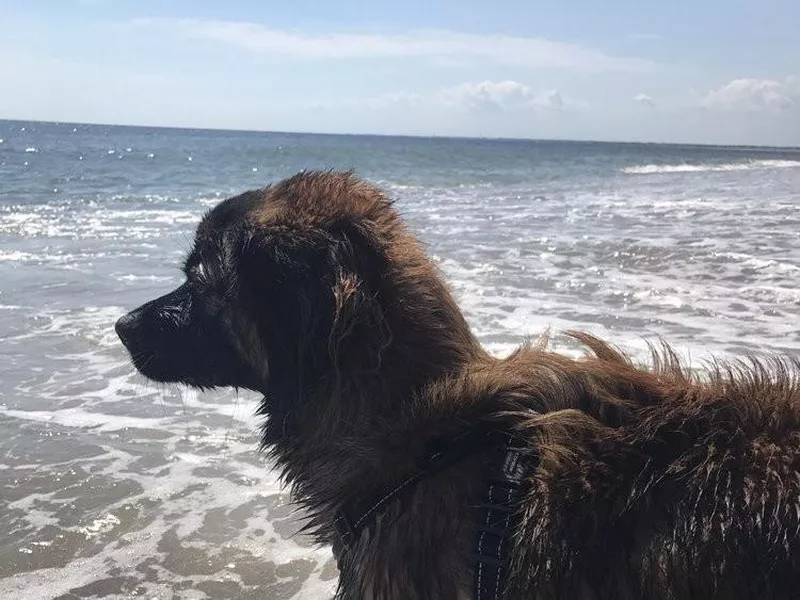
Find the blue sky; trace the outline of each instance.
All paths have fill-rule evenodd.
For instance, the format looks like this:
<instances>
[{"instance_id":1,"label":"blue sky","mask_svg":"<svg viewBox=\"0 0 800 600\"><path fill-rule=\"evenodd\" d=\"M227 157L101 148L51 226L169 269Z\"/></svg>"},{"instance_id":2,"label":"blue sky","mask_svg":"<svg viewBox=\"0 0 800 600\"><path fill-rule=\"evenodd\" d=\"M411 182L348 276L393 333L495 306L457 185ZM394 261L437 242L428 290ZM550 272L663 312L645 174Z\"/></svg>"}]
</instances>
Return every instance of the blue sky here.
<instances>
[{"instance_id":1,"label":"blue sky","mask_svg":"<svg viewBox=\"0 0 800 600\"><path fill-rule=\"evenodd\" d=\"M0 0L0 118L300 131L450 135L784 145L800 145L800 4L795 0L709 0L654 2L620 0L543 3L532 0L486 1L465 0L392 2L312 1L110 0Z\"/></svg>"}]
</instances>

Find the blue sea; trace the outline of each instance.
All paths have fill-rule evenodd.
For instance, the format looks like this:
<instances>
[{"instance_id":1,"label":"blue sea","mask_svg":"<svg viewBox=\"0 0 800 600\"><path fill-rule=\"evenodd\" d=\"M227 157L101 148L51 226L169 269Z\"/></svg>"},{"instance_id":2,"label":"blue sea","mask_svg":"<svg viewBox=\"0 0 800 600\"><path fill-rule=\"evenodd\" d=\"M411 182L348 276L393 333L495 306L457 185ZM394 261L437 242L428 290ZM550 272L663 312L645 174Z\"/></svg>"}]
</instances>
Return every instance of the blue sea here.
<instances>
[{"instance_id":1,"label":"blue sea","mask_svg":"<svg viewBox=\"0 0 800 600\"><path fill-rule=\"evenodd\" d=\"M225 197L310 168L350 168L384 188L444 271L476 334L492 352L503 356L527 336L573 328L597 332L645 360L647 341L663 337L695 364L713 355L729 358L773 351L800 357L800 150L634 144L323 135L190 130L0 121L0 582L0 598L330 598L337 574L330 553L299 536L293 510L267 456L257 453L257 396L222 391L207 393L149 383L135 373L112 329L117 316L181 282L179 264L202 214ZM556 336L553 347L564 352L576 351Z\"/></svg>"}]
</instances>

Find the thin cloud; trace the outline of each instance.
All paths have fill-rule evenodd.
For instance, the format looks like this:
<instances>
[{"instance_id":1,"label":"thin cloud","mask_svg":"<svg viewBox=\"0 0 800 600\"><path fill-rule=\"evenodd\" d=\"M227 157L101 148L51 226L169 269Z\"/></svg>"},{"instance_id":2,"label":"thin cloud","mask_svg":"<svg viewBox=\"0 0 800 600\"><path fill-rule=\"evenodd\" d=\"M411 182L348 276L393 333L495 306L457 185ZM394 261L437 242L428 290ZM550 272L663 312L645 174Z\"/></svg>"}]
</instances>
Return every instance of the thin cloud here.
<instances>
[{"instance_id":1,"label":"thin cloud","mask_svg":"<svg viewBox=\"0 0 800 600\"><path fill-rule=\"evenodd\" d=\"M466 82L425 95L407 92L397 92L365 97L354 97L330 101L314 101L305 105L309 108L320 109L358 108L373 110L396 109L458 109L463 111L508 113L519 112L559 111L566 108L578 107L578 104L569 99L565 99L558 90L537 91L522 83L511 80L503 81L485 81L477 83Z\"/></svg>"},{"instance_id":2,"label":"thin cloud","mask_svg":"<svg viewBox=\"0 0 800 600\"><path fill-rule=\"evenodd\" d=\"M800 101L800 87L795 77L789 77L784 80L745 78L736 79L718 88L711 91L701 100L700 105L706 108L754 112L771 111L784 111L797 106Z\"/></svg>"},{"instance_id":3,"label":"thin cloud","mask_svg":"<svg viewBox=\"0 0 800 600\"><path fill-rule=\"evenodd\" d=\"M537 92L527 85L511 80L495 82L487 81L476 83L466 83L442 90L437 96L437 100L444 105L477 110L497 110L501 111L561 109L565 103L558 89L544 92Z\"/></svg>"},{"instance_id":4,"label":"thin cloud","mask_svg":"<svg viewBox=\"0 0 800 600\"><path fill-rule=\"evenodd\" d=\"M469 34L440 30L412 31L402 34L378 34L334 33L318 35L270 28L258 23L214 20L170 19L138 19L132 22L137 27L177 34L189 39L214 42L240 48L252 53L301 60L342 60L366 58L420 58L434 61L485 62L503 65L542 69L556 69L597 72L610 71L640 72L654 70L655 64L646 59L612 56L600 50L581 45L551 41L543 38Z\"/></svg>"},{"instance_id":5,"label":"thin cloud","mask_svg":"<svg viewBox=\"0 0 800 600\"><path fill-rule=\"evenodd\" d=\"M573 104L570 101L569 105L564 99L558 90L552 90L536 96L529 105L534 108L545 109L554 109L559 110L566 106Z\"/></svg>"},{"instance_id":6,"label":"thin cloud","mask_svg":"<svg viewBox=\"0 0 800 600\"><path fill-rule=\"evenodd\" d=\"M654 107L655 103L652 97L642 93L640 93L633 97L634 101L642 105L650 107Z\"/></svg>"}]
</instances>

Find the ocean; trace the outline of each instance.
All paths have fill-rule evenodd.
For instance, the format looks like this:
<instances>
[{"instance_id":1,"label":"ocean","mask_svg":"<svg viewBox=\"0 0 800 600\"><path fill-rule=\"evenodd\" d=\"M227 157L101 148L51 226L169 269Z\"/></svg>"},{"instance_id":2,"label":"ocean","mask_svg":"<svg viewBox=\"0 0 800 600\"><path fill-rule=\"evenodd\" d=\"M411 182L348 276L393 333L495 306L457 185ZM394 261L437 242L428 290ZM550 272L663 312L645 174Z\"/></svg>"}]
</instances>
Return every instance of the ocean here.
<instances>
[{"instance_id":1,"label":"ocean","mask_svg":"<svg viewBox=\"0 0 800 600\"><path fill-rule=\"evenodd\" d=\"M774 351L800 357L800 150L666 145L324 135L187 130L0 121L0 552L0 598L331 598L337 573L328 548L316 548L299 534L295 512L266 455L258 454L257 396L223 391L204 393L150 383L135 373L112 328L117 316L181 282L179 265L202 214L225 197L312 168L350 168L384 188L444 271L477 336L494 353L505 355L528 336L576 328L605 336L644 360L648 342L664 338L694 365L714 355L728 359ZM556 350L575 351L556 335Z\"/></svg>"}]
</instances>

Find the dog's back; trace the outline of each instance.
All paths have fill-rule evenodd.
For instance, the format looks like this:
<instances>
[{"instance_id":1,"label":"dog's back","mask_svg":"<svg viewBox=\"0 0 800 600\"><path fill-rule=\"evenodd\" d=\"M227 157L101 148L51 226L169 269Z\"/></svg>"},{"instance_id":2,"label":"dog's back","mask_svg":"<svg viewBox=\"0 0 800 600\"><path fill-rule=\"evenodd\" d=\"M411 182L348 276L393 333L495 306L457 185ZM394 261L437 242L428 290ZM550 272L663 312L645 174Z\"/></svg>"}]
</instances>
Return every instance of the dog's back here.
<instances>
[{"instance_id":1,"label":"dog's back","mask_svg":"<svg viewBox=\"0 0 800 600\"><path fill-rule=\"evenodd\" d=\"M656 599L715 598L796 598L800 592L800 391L795 363L776 361L714 367L703 379L684 369L668 349L656 355L656 367L650 371L634 367L626 358L598 340L581 335L597 356L581 362L526 349L509 359L502 377L510 382L508 373L527 374L528 383L517 385L502 411L511 411L518 439L529 440L533 469L521 528L516 535L511 597L560 598L643 598ZM516 410L533 407L536 417Z\"/></svg>"}]
</instances>

